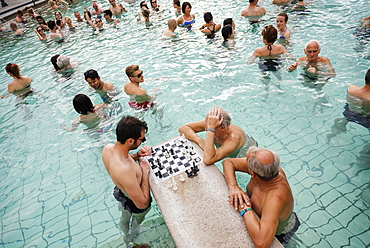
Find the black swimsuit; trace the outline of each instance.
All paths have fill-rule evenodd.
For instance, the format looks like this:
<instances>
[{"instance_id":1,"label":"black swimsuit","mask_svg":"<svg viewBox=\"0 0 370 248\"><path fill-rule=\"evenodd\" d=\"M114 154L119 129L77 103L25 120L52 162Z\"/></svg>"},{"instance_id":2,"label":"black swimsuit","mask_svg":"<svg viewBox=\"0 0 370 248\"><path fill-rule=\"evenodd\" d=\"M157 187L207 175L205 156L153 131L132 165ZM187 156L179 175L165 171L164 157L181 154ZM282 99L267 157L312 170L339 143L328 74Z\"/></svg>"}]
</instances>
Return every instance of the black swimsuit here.
<instances>
[{"instance_id":1,"label":"black swimsuit","mask_svg":"<svg viewBox=\"0 0 370 248\"><path fill-rule=\"evenodd\" d=\"M150 196L150 200L148 208L142 209L137 208L133 201L131 199L124 195L122 191L116 186L115 187L113 193L114 196L117 201L121 202L122 206L127 210L132 213L142 213L148 210L151 206L152 199Z\"/></svg>"}]
</instances>

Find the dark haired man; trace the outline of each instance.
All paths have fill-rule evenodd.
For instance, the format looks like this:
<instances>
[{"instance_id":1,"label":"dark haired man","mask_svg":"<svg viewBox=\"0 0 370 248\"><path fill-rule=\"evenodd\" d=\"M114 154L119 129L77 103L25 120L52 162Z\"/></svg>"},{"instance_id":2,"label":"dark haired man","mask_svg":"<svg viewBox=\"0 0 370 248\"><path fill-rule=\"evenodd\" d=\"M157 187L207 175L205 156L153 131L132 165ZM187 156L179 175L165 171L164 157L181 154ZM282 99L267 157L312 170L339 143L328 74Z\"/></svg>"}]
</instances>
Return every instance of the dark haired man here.
<instances>
[{"instance_id":1,"label":"dark haired man","mask_svg":"<svg viewBox=\"0 0 370 248\"><path fill-rule=\"evenodd\" d=\"M252 146L248 149L247 156L243 158L234 158L228 159L223 162L223 169L225 178L229 187L229 202L236 210L240 211L240 215L242 216L250 236L256 247L270 247L275 236L281 243L287 243L298 228L300 224L296 215L293 211L294 201L291 189L284 171L279 166L280 160L277 154L267 149ZM247 194L238 186L235 173L237 171L245 172L252 175L246 190ZM256 219L257 214L261 220Z\"/></svg>"},{"instance_id":2,"label":"dark haired man","mask_svg":"<svg viewBox=\"0 0 370 248\"><path fill-rule=\"evenodd\" d=\"M84 73L85 79L89 84L90 86L96 90L96 91L101 97L104 102L108 101L110 98L109 93L113 91L115 88L113 84L107 82L103 82L100 77L97 71L92 69L90 69Z\"/></svg>"},{"instance_id":3,"label":"dark haired man","mask_svg":"<svg viewBox=\"0 0 370 248\"><path fill-rule=\"evenodd\" d=\"M63 33L59 26L57 26L55 21L51 20L49 21L48 21L47 25L50 30L50 32L47 37L55 41L55 42L59 42L63 41L64 34ZM59 32L56 31L58 30Z\"/></svg>"},{"instance_id":4,"label":"dark haired man","mask_svg":"<svg viewBox=\"0 0 370 248\"><path fill-rule=\"evenodd\" d=\"M102 152L102 159L106 169L112 180L116 186L113 193L116 199L122 204L118 205L122 212L120 226L126 235L140 224L143 220L146 214L150 210L151 201L149 185L149 173L150 169L149 164L146 160L140 160L141 157L151 155L151 147L145 145L136 153L129 155L129 151L137 149L140 145L146 141L145 135L148 129L146 122L142 121L135 117L129 116L124 116L117 125L116 132L117 140L115 144L110 144L106 145Z\"/></svg>"}]
</instances>

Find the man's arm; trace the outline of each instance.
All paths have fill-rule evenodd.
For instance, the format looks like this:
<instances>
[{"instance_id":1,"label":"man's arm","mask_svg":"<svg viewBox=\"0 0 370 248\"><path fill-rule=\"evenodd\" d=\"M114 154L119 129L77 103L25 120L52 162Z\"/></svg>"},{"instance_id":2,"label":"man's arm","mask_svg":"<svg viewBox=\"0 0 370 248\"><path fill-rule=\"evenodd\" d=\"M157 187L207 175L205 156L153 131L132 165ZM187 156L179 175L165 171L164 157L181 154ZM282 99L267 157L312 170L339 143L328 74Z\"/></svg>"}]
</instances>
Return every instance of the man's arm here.
<instances>
[{"instance_id":1,"label":"man's arm","mask_svg":"<svg viewBox=\"0 0 370 248\"><path fill-rule=\"evenodd\" d=\"M245 207L244 203L249 201L249 199L245 192L238 186L235 173L236 171L240 171L244 172L249 173L249 168L246 161L246 158L231 158L223 161L223 168L224 176L229 188L229 203L238 211L239 207L243 208Z\"/></svg>"},{"instance_id":2,"label":"man's arm","mask_svg":"<svg viewBox=\"0 0 370 248\"><path fill-rule=\"evenodd\" d=\"M260 221L258 221L254 211L248 211L242 216L249 234L256 248L263 247L270 247L274 237L277 228L279 223L279 217L283 209L283 204L279 197L270 194L265 197L266 201L264 204L262 212ZM252 208L251 202L246 202L249 203L248 207ZM243 208L239 208L240 212Z\"/></svg>"},{"instance_id":3,"label":"man's arm","mask_svg":"<svg viewBox=\"0 0 370 248\"><path fill-rule=\"evenodd\" d=\"M149 163L145 160L140 160L140 166L142 170L142 177L141 184L138 184L135 170L131 168L122 170L121 172L121 176L118 176L120 185L121 184L131 200L133 201L136 206L141 209L148 207L150 199L149 184L149 173L150 167Z\"/></svg>"},{"instance_id":4,"label":"man's arm","mask_svg":"<svg viewBox=\"0 0 370 248\"><path fill-rule=\"evenodd\" d=\"M201 137L196 134L198 132L205 131L206 125L204 120L201 121L195 122L186 124L182 126L178 129L178 132L185 135L186 138L196 143L203 149L204 149L204 141Z\"/></svg>"}]
</instances>

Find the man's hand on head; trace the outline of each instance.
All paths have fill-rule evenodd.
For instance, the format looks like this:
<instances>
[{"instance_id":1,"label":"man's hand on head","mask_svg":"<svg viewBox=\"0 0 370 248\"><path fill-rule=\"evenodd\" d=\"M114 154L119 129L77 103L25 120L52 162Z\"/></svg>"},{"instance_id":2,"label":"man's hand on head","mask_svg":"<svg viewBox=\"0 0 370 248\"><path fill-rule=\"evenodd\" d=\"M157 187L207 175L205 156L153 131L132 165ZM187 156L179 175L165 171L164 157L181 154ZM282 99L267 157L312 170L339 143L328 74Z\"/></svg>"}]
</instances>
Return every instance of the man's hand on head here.
<instances>
[{"instance_id":1,"label":"man's hand on head","mask_svg":"<svg viewBox=\"0 0 370 248\"><path fill-rule=\"evenodd\" d=\"M214 108L210 110L207 116L207 127L205 128L209 128L214 129L222 124L223 118L224 117L220 118L221 114L221 110L218 108Z\"/></svg>"}]
</instances>

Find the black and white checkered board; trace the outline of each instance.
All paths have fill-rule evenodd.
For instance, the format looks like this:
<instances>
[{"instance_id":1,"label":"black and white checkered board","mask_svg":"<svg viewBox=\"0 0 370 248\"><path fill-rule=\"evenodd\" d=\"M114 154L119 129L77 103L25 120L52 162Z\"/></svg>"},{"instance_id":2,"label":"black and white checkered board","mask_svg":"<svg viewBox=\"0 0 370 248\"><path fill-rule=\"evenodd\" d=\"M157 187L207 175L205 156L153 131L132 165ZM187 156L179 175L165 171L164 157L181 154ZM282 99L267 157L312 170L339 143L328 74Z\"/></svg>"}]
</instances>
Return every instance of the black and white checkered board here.
<instances>
[{"instance_id":1,"label":"black and white checkered board","mask_svg":"<svg viewBox=\"0 0 370 248\"><path fill-rule=\"evenodd\" d=\"M152 148L152 156L146 157L151 167L151 172L154 177L155 181L158 183L170 178L184 171L190 170L193 167L198 165L203 162L201 157L191 143L187 141L187 139L182 136L179 136L162 144L158 146Z\"/></svg>"}]
</instances>

